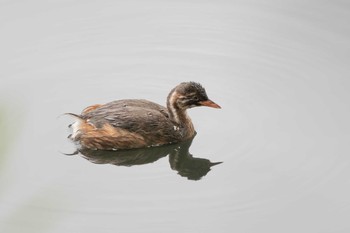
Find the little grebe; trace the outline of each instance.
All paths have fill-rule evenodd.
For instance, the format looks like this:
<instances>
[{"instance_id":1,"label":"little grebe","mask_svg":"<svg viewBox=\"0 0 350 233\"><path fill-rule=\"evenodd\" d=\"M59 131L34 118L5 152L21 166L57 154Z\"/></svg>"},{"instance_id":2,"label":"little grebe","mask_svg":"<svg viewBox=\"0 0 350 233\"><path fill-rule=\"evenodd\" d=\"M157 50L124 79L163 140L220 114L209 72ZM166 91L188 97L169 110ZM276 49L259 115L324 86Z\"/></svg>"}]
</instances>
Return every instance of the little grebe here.
<instances>
[{"instance_id":1,"label":"little grebe","mask_svg":"<svg viewBox=\"0 0 350 233\"><path fill-rule=\"evenodd\" d=\"M145 100L133 99L119 100L101 105L98 104L85 108L80 115L67 113L77 118L77 121L71 125L73 132L69 137L74 141L79 143L83 147L93 149L111 150L141 148L168 144L180 142L192 138L196 133L190 118L186 112L187 109L198 106L206 106L216 108L220 108L220 106L208 99L205 89L200 84L193 82L184 82L172 89L167 98L167 108L155 103Z\"/></svg>"}]
</instances>

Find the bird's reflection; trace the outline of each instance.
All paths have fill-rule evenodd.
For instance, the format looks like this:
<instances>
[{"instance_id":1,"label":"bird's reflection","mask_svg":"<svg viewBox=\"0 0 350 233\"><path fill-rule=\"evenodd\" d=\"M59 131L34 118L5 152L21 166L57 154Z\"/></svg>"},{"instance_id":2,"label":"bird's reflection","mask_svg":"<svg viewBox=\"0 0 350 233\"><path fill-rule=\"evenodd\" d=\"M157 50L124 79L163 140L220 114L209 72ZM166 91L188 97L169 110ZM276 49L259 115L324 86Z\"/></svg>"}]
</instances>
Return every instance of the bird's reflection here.
<instances>
[{"instance_id":1,"label":"bird's reflection","mask_svg":"<svg viewBox=\"0 0 350 233\"><path fill-rule=\"evenodd\" d=\"M155 162L161 158L169 155L169 161L171 169L176 170L178 174L191 180L199 180L206 175L210 171L212 166L222 163L220 162L211 162L210 160L203 158L197 158L193 157L189 150L193 140L193 139L181 143L164 146L142 149L123 150L113 151L94 150L83 148L79 148L77 151L78 154L89 161L96 164L111 164L119 166L126 166L141 165Z\"/></svg>"}]
</instances>

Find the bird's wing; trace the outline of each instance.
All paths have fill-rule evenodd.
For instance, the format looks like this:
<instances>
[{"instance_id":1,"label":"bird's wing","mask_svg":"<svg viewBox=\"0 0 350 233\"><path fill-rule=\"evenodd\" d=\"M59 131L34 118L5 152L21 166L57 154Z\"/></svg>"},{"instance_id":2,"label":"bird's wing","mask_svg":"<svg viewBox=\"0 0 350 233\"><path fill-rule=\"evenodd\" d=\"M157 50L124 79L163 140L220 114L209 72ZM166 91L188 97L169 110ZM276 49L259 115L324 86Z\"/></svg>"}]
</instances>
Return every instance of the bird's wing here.
<instances>
[{"instance_id":1,"label":"bird's wing","mask_svg":"<svg viewBox=\"0 0 350 233\"><path fill-rule=\"evenodd\" d=\"M84 119L86 119L92 124L98 128L103 127L104 124L108 124L114 127L124 129L130 132L139 134L140 135L151 144L162 144L165 142L178 142L181 138L181 132L170 119L165 108L157 104L147 101L143 102L132 100L127 101L123 100L124 101L115 101L104 105L83 115Z\"/></svg>"}]
</instances>

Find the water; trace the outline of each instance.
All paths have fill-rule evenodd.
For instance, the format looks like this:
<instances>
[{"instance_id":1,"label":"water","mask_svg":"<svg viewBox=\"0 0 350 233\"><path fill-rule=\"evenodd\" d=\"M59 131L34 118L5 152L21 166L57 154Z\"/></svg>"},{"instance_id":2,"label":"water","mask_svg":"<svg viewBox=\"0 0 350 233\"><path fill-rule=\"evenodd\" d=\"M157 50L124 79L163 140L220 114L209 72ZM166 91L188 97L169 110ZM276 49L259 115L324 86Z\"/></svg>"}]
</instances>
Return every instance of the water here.
<instances>
[{"instance_id":1,"label":"water","mask_svg":"<svg viewBox=\"0 0 350 233\"><path fill-rule=\"evenodd\" d=\"M0 108L0 232L245 232L349 232L350 204L349 111L349 15L350 5L344 1L196 1L87 1L75 2L61 1L1 2L0 7L0 59L1 63ZM185 155L186 162L158 151L150 157L144 151L135 157L126 157L126 161L115 155L63 155L74 151L74 146L66 139L69 118L59 116L66 112L79 112L88 105L126 98L145 98L163 105L169 91L180 82L192 80L202 83L211 99L221 105L223 109L198 108L189 111L198 133ZM195 179L188 179L188 172L194 171L193 161L208 165L208 161L224 163L213 166Z\"/></svg>"}]
</instances>

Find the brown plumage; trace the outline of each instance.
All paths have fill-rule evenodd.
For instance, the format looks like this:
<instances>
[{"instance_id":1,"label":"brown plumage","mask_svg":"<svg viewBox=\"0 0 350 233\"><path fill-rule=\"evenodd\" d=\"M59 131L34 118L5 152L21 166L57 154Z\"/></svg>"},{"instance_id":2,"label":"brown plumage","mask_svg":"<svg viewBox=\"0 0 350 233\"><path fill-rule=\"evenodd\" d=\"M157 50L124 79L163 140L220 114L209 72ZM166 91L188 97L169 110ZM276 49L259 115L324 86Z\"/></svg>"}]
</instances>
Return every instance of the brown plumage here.
<instances>
[{"instance_id":1,"label":"brown plumage","mask_svg":"<svg viewBox=\"0 0 350 233\"><path fill-rule=\"evenodd\" d=\"M205 89L199 84L192 82L187 82L180 84L173 89L168 96L167 101L167 108L155 103L145 100L134 99L118 100L102 105L96 105L90 106L84 109L81 115L70 114L78 119L72 126L73 132L70 138L74 141L78 142L82 147L107 150L141 148L169 144L179 142L193 137L196 133L190 118L186 112L187 109L198 106L207 106L217 108L221 107L208 99Z\"/></svg>"}]
</instances>

